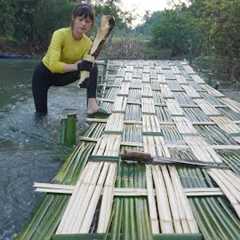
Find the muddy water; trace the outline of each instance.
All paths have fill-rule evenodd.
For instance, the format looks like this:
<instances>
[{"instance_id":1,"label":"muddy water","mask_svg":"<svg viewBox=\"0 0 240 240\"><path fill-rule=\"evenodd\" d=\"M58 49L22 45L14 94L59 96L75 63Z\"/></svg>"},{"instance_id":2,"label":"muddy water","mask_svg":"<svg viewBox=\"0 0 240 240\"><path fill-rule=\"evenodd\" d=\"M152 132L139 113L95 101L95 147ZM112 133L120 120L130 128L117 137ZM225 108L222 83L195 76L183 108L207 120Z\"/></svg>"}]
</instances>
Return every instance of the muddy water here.
<instances>
[{"instance_id":1,"label":"muddy water","mask_svg":"<svg viewBox=\"0 0 240 240\"><path fill-rule=\"evenodd\" d=\"M20 231L21 227L25 224L30 217L33 209L41 198L41 194L33 192L32 184L36 181L43 182L49 182L55 175L64 158L70 150L61 146L58 142L60 124L60 120L67 112L72 111L76 112L78 116L78 125L79 129L86 127L84 120L86 116L86 93L84 89L78 89L74 84L59 88L51 88L49 92L48 99L49 113L47 118L41 123L34 121L34 108L31 90L31 78L34 67L38 61L30 60L1 60L0 63L0 239L12 239L13 234Z\"/></svg>"}]
</instances>

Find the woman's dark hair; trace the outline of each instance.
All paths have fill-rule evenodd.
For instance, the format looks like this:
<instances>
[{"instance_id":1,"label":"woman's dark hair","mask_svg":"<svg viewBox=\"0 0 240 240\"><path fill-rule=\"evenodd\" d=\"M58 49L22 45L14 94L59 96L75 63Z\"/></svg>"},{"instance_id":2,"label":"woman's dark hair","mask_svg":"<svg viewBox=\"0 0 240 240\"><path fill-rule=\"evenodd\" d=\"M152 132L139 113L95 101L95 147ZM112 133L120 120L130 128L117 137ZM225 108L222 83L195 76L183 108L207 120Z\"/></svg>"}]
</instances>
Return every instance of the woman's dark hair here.
<instances>
[{"instance_id":1,"label":"woman's dark hair","mask_svg":"<svg viewBox=\"0 0 240 240\"><path fill-rule=\"evenodd\" d=\"M89 18L88 17L93 21L94 24L95 18L95 14L93 9L91 5L84 3L78 5L73 9L72 14L73 19L77 17Z\"/></svg>"}]
</instances>

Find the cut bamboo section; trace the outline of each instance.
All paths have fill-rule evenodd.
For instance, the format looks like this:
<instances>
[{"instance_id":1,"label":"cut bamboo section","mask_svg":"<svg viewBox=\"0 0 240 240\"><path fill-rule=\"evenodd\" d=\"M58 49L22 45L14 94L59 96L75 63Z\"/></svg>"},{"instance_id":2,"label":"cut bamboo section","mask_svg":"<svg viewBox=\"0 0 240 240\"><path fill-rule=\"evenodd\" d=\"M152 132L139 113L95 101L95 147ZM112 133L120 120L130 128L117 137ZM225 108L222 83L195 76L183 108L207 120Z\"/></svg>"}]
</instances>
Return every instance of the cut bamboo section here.
<instances>
[{"instance_id":1,"label":"cut bamboo section","mask_svg":"<svg viewBox=\"0 0 240 240\"><path fill-rule=\"evenodd\" d=\"M105 132L105 133L107 132L122 133L123 129L124 114L118 113L113 113L108 119L108 121L106 125Z\"/></svg>"},{"instance_id":2,"label":"cut bamboo section","mask_svg":"<svg viewBox=\"0 0 240 240\"><path fill-rule=\"evenodd\" d=\"M228 118L224 116L218 116L214 117L210 117L210 119L216 123L221 129L230 134L236 134L240 133L240 127L234 122Z\"/></svg>"},{"instance_id":3,"label":"cut bamboo section","mask_svg":"<svg viewBox=\"0 0 240 240\"><path fill-rule=\"evenodd\" d=\"M142 98L142 113L145 114L155 114L155 108L153 98Z\"/></svg>"},{"instance_id":4,"label":"cut bamboo section","mask_svg":"<svg viewBox=\"0 0 240 240\"><path fill-rule=\"evenodd\" d=\"M240 103L236 101L226 97L225 97L220 100L224 103L222 104L226 104L229 108L235 112L239 113L240 111Z\"/></svg>"},{"instance_id":5,"label":"cut bamboo section","mask_svg":"<svg viewBox=\"0 0 240 240\"><path fill-rule=\"evenodd\" d=\"M231 170L212 169L208 171L209 174L214 180L224 193L227 198L231 204L235 211L239 219L240 217L240 177L234 174Z\"/></svg>"},{"instance_id":6,"label":"cut bamboo section","mask_svg":"<svg viewBox=\"0 0 240 240\"><path fill-rule=\"evenodd\" d=\"M145 98L149 97L152 98L153 97L152 88L151 90L151 85L149 84L143 84L142 87L142 97L147 97Z\"/></svg>"},{"instance_id":7,"label":"cut bamboo section","mask_svg":"<svg viewBox=\"0 0 240 240\"><path fill-rule=\"evenodd\" d=\"M172 117L173 116L183 116L184 114L184 113L178 102L174 99L167 99L166 101L167 107Z\"/></svg>"},{"instance_id":8,"label":"cut bamboo section","mask_svg":"<svg viewBox=\"0 0 240 240\"><path fill-rule=\"evenodd\" d=\"M123 96L128 96L129 92L130 84L129 82L125 82L121 84L121 88L119 92L118 93L119 97L120 95Z\"/></svg>"},{"instance_id":9,"label":"cut bamboo section","mask_svg":"<svg viewBox=\"0 0 240 240\"><path fill-rule=\"evenodd\" d=\"M169 87L168 86L164 84L160 84L161 94L162 97L167 99L170 98L174 98L173 94Z\"/></svg>"},{"instance_id":10,"label":"cut bamboo section","mask_svg":"<svg viewBox=\"0 0 240 240\"><path fill-rule=\"evenodd\" d=\"M127 99L128 98L121 96L119 96L115 99L114 104L112 110L112 112L117 112L124 113L126 111Z\"/></svg>"},{"instance_id":11,"label":"cut bamboo section","mask_svg":"<svg viewBox=\"0 0 240 240\"><path fill-rule=\"evenodd\" d=\"M187 85L182 85L182 87L185 91L189 97L194 98L201 98L201 97L197 91L191 86Z\"/></svg>"},{"instance_id":12,"label":"cut bamboo section","mask_svg":"<svg viewBox=\"0 0 240 240\"><path fill-rule=\"evenodd\" d=\"M198 134L197 130L193 127L193 125L191 121L184 117L173 117L174 123L175 121L176 126L180 133L184 135L185 134L186 136L186 134L190 135L194 135Z\"/></svg>"},{"instance_id":13,"label":"cut bamboo section","mask_svg":"<svg viewBox=\"0 0 240 240\"><path fill-rule=\"evenodd\" d=\"M222 159L220 157L215 151L202 137L198 136L193 136L183 135L183 137L185 141L193 152L199 161L211 162L222 163Z\"/></svg>"},{"instance_id":14,"label":"cut bamboo section","mask_svg":"<svg viewBox=\"0 0 240 240\"><path fill-rule=\"evenodd\" d=\"M220 115L221 117L222 113L217 110L214 106L205 100L203 99L195 99L194 101L202 110L207 116L218 116Z\"/></svg>"},{"instance_id":15,"label":"cut bamboo section","mask_svg":"<svg viewBox=\"0 0 240 240\"><path fill-rule=\"evenodd\" d=\"M121 136L117 134L113 134L111 135L105 134L107 135L103 135L98 141L93 151L92 155L99 156L119 156L120 145L121 141Z\"/></svg>"},{"instance_id":16,"label":"cut bamboo section","mask_svg":"<svg viewBox=\"0 0 240 240\"><path fill-rule=\"evenodd\" d=\"M161 129L159 121L156 115L144 115L146 114L142 115L142 120L143 134L146 133L161 133Z\"/></svg>"}]
</instances>

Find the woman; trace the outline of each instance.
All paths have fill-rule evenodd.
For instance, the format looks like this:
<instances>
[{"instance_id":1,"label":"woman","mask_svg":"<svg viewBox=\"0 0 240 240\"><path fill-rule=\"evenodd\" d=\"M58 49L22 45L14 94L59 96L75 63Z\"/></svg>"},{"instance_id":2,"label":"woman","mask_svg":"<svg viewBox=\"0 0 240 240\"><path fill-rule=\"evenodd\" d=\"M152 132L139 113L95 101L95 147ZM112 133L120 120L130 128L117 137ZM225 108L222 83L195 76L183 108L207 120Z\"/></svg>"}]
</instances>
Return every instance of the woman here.
<instances>
[{"instance_id":1,"label":"woman","mask_svg":"<svg viewBox=\"0 0 240 240\"><path fill-rule=\"evenodd\" d=\"M47 97L48 89L52 86L63 86L71 83L79 79L80 71L85 70L90 71L90 77L83 82L80 87L87 87L87 112L89 117L94 116L99 113L105 115L110 115L103 109L99 108L96 99L97 74L98 74L97 66L88 61L82 60L88 53L93 42L85 34L90 31L94 23L94 13L92 7L87 4L80 4L73 9L71 26L66 28L62 28L54 32L47 52L40 63L36 68L33 75L32 84L32 88L37 117L45 116L47 113Z\"/></svg>"}]
</instances>

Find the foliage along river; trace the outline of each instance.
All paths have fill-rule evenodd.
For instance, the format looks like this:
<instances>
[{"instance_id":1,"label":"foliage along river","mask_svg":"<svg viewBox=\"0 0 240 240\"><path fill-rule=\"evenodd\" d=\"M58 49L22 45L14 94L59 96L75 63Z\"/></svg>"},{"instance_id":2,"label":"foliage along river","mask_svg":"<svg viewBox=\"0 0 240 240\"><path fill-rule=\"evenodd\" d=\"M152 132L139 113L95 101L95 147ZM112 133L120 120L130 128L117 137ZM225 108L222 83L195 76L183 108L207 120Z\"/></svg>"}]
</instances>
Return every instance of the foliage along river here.
<instances>
[{"instance_id":1,"label":"foliage along river","mask_svg":"<svg viewBox=\"0 0 240 240\"><path fill-rule=\"evenodd\" d=\"M34 108L31 90L31 79L34 66L39 62L36 60L0 60L0 165L0 239L6 240L12 239L14 234L20 231L23 226L31 216L31 212L41 198L41 193L35 193L32 188L33 182L48 182L53 178L69 150L68 148L63 148L58 142L61 117L73 109L78 115L78 126L81 130L85 125L84 120L86 116L86 93L84 89L79 89L73 84L68 86L57 88L51 88L49 92L48 99L49 112L48 117L42 124L34 122Z\"/></svg>"}]
</instances>

